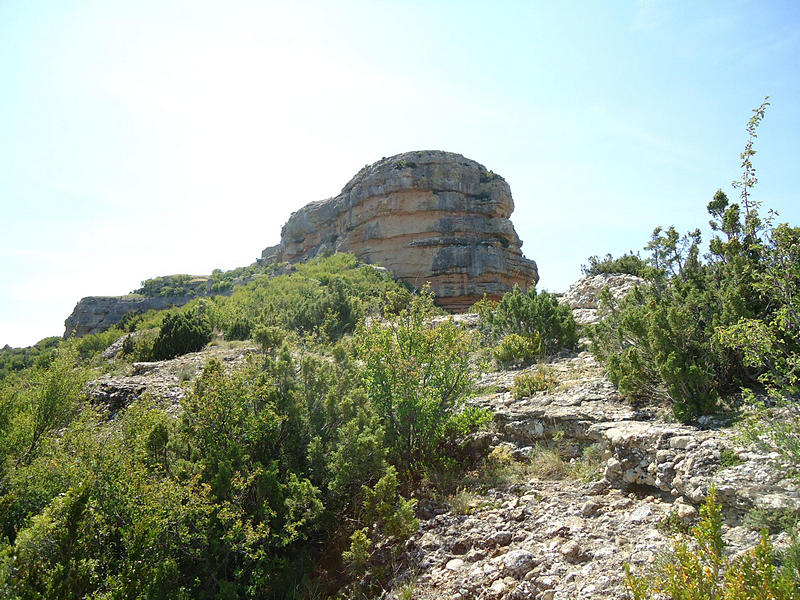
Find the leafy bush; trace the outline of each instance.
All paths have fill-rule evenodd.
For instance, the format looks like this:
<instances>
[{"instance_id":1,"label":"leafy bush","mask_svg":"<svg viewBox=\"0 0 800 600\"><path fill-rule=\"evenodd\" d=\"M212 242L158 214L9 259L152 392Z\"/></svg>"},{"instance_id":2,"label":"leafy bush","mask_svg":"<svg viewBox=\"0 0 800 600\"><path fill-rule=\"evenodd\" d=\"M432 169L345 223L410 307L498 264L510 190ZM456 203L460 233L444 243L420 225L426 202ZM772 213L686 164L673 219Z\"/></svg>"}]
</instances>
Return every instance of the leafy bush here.
<instances>
[{"instance_id":1,"label":"leafy bush","mask_svg":"<svg viewBox=\"0 0 800 600\"><path fill-rule=\"evenodd\" d=\"M530 396L534 393L540 391L549 391L555 385L555 380L550 372L545 369L541 368L534 373L523 373L515 377L511 390L513 397L517 400Z\"/></svg>"},{"instance_id":2,"label":"leafy bush","mask_svg":"<svg viewBox=\"0 0 800 600\"><path fill-rule=\"evenodd\" d=\"M212 338L212 329L207 319L197 311L193 311L167 314L158 335L153 344L153 356L155 360L161 360L173 358L180 355L201 350Z\"/></svg>"},{"instance_id":3,"label":"leafy bush","mask_svg":"<svg viewBox=\"0 0 800 600\"><path fill-rule=\"evenodd\" d=\"M792 532L797 528L799 516L796 511L790 508L762 508L754 507L747 512L743 520L743 524L747 527L753 530L758 531L766 530L771 534L777 534L781 532Z\"/></svg>"},{"instance_id":4,"label":"leafy bush","mask_svg":"<svg viewBox=\"0 0 800 600\"><path fill-rule=\"evenodd\" d=\"M522 292L516 285L511 292L506 293L496 307L490 302L477 303L476 309L479 313L482 326L495 338L512 334L529 339L530 343L523 343L517 339L512 343L519 347L520 352L525 352L525 347L534 351L537 339L541 346L540 354L552 354L564 348L574 348L577 342L577 328L569 306L559 303L556 296L545 291L538 293L535 287L531 286L527 292Z\"/></svg>"},{"instance_id":5,"label":"leafy bush","mask_svg":"<svg viewBox=\"0 0 800 600\"><path fill-rule=\"evenodd\" d=\"M618 303L607 293L602 295L601 308L608 313L606 318L589 329L592 352L606 367L609 377L623 395L636 399L662 399L671 401L675 416L683 422L715 410L720 392L732 392L745 381L747 374L735 354L714 343L714 327L723 317L719 293L699 276L687 283L673 282L660 294L654 290L647 291L638 288Z\"/></svg>"},{"instance_id":6,"label":"leafy bush","mask_svg":"<svg viewBox=\"0 0 800 600\"><path fill-rule=\"evenodd\" d=\"M429 468L446 466L456 452L457 439L476 429L488 420L488 415L478 409L463 409L463 401L472 384L469 363L469 352L472 342L470 334L459 328L451 320L433 328L425 320L435 311L430 293L413 296L410 306L387 324L377 323L359 332L357 352L364 365L365 390L385 432L384 440L392 463L404 479L419 479Z\"/></svg>"},{"instance_id":7,"label":"leafy bush","mask_svg":"<svg viewBox=\"0 0 800 600\"><path fill-rule=\"evenodd\" d=\"M364 486L364 508L367 521L376 524L378 528L385 536L389 536L401 542L405 542L419 527L419 521L414 515L414 508L416 504L416 499L406 499L399 495L399 482L395 467L389 466L384 475L372 488Z\"/></svg>"},{"instance_id":8,"label":"leafy bush","mask_svg":"<svg viewBox=\"0 0 800 600\"><path fill-rule=\"evenodd\" d=\"M588 265L582 265L581 270L583 274L589 276L603 274L628 274L642 277L646 277L648 267L646 262L637 254L630 253L614 258L611 254L607 254L603 259L595 255L588 258Z\"/></svg>"},{"instance_id":9,"label":"leafy bush","mask_svg":"<svg viewBox=\"0 0 800 600\"><path fill-rule=\"evenodd\" d=\"M606 293L601 306L607 318L589 330L593 352L606 367L610 377L624 395L637 399L668 398L678 419L686 422L716 409L720 395L731 394L743 386L751 386L760 377L792 393L783 383L797 377L800 366L796 359L800 340L791 336L800 320L786 327L800 288L791 282L800 281L800 270L796 269L797 236L790 227L777 228L763 241L764 223L758 218L758 205L749 195L756 178L750 160L755 129L764 113L766 103L757 109L747 128L750 138L743 156L744 175L740 183L745 214L719 189L707 207L714 233L704 262L700 257L700 230L681 235L673 228L656 228L649 243L646 275L651 283L646 290L637 289L619 303Z\"/></svg>"},{"instance_id":10,"label":"leafy bush","mask_svg":"<svg viewBox=\"0 0 800 600\"><path fill-rule=\"evenodd\" d=\"M501 342L493 350L493 354L498 361L507 364L528 364L541 357L543 352L541 340L540 336L536 333L524 336L512 333L503 338Z\"/></svg>"},{"instance_id":11,"label":"leafy bush","mask_svg":"<svg viewBox=\"0 0 800 600\"><path fill-rule=\"evenodd\" d=\"M667 597L688 600L704 600L715 598L722 600L795 599L800 598L800 575L795 565L788 563L782 567L775 568L776 557L766 533L755 548L734 560L728 559L724 554L724 542L722 538L722 517L713 489L701 509L699 523L691 529L691 538L687 541L678 538L674 543L671 558L657 565L652 574L641 576L634 575L627 565L626 584L634 600L645 600L662 594Z\"/></svg>"},{"instance_id":12,"label":"leafy bush","mask_svg":"<svg viewBox=\"0 0 800 600\"><path fill-rule=\"evenodd\" d=\"M101 353L123 335L123 331L115 327L99 333L90 334L70 340L69 343L73 344L77 350L80 358L85 359L93 358Z\"/></svg>"},{"instance_id":13,"label":"leafy bush","mask_svg":"<svg viewBox=\"0 0 800 600\"><path fill-rule=\"evenodd\" d=\"M253 325L252 321L246 317L238 317L233 321L225 331L225 340L246 340L250 338L252 333Z\"/></svg>"}]
</instances>

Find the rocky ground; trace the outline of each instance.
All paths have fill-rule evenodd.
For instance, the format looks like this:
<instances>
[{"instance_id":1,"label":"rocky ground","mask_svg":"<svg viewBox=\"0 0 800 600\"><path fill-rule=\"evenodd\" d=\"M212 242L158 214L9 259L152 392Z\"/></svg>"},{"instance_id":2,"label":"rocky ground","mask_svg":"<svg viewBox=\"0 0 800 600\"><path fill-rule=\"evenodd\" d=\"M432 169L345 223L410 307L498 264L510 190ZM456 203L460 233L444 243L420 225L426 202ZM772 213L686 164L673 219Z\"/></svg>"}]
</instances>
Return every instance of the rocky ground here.
<instances>
[{"instance_id":1,"label":"rocky ground","mask_svg":"<svg viewBox=\"0 0 800 600\"><path fill-rule=\"evenodd\" d=\"M800 508L800 492L775 464L776 456L747 450L737 444L734 432L709 419L705 429L668 422L663 412L636 410L620 399L591 356L585 353L558 359L549 366L559 375L557 388L515 401L508 390L518 372L508 371L486 374L481 383L498 387L496 392L476 398L474 402L495 412L495 430L486 443L490 447L505 446L520 461L530 460L542 445L555 436L568 457L591 445L599 451L603 467L597 479L588 482L568 476L556 482L527 471L516 481L473 498L474 507L466 511L445 507L422 522L421 530L408 542L407 553L411 566L394 584L396 589L413 589L414 598L559 599L627 598L624 586L624 564L644 569L672 545L667 519L688 525L696 521L698 509L711 485L715 485L726 516L725 537L730 553L739 553L756 544L760 535L742 524L743 517L752 506ZM724 466L722 456L736 456L739 464ZM779 546L787 539L774 539Z\"/></svg>"},{"instance_id":2,"label":"rocky ground","mask_svg":"<svg viewBox=\"0 0 800 600\"><path fill-rule=\"evenodd\" d=\"M171 360L148 362L123 363L111 373L104 375L88 384L87 393L92 400L108 407L112 413L146 394L163 402L168 412L175 414L190 382L200 373L204 364L213 357L220 360L226 368L231 370L243 363L248 355L258 352L254 345L238 345L234 347L212 347L203 351L183 355ZM108 348L103 356L114 364L116 356L122 351L123 337Z\"/></svg>"}]
</instances>

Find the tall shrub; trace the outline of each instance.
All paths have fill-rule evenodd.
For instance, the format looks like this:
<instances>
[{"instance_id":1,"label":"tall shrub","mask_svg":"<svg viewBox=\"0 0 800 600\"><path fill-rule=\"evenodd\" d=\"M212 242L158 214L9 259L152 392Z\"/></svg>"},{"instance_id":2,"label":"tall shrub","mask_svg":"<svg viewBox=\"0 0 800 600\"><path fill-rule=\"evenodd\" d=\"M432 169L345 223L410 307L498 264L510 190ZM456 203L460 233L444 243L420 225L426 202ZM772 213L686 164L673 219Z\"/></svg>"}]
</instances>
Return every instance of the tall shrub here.
<instances>
[{"instance_id":1,"label":"tall shrub","mask_svg":"<svg viewBox=\"0 0 800 600\"><path fill-rule=\"evenodd\" d=\"M164 318L159 334L153 345L153 356L155 360L161 360L173 358L180 355L201 350L212 338L212 329L206 317L198 311L194 310L188 312L167 314Z\"/></svg>"}]
</instances>

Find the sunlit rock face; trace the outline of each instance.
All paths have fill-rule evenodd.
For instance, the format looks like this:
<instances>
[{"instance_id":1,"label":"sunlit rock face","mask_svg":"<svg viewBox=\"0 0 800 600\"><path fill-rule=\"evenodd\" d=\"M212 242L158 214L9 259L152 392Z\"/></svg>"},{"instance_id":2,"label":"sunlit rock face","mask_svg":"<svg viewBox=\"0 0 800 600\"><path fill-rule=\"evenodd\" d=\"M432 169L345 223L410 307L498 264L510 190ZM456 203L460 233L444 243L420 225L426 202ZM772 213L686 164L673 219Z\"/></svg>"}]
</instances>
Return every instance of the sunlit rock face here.
<instances>
[{"instance_id":1,"label":"sunlit rock face","mask_svg":"<svg viewBox=\"0 0 800 600\"><path fill-rule=\"evenodd\" d=\"M149 310L158 310L186 304L195 297L191 295L164 297L146 297L129 295L127 296L94 296L86 297L80 300L65 321L65 327L64 338L75 337L80 337L105 331L119 323L126 314L133 312L145 313Z\"/></svg>"},{"instance_id":2,"label":"sunlit rock face","mask_svg":"<svg viewBox=\"0 0 800 600\"><path fill-rule=\"evenodd\" d=\"M504 179L462 155L439 151L421 151L406 153L383 159L360 170L336 197L311 203L294 213L282 229L280 244L263 250L262 257L270 260L296 262L331 252L350 252L369 264L382 265L416 288L429 282L438 304L452 311L462 312L486 294L495 300L516 284L524 289L538 281L537 263L524 257L521 251L521 242L509 218L514 208L510 188Z\"/></svg>"}]
</instances>

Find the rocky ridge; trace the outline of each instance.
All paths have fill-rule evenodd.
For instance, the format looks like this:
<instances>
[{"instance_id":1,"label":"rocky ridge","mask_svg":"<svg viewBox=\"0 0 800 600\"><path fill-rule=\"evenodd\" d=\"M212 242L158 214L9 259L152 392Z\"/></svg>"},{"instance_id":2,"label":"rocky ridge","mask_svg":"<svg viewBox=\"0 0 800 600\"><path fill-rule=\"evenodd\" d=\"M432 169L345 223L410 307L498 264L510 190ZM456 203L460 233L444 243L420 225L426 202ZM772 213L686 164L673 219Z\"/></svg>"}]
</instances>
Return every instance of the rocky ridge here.
<instances>
[{"instance_id":1,"label":"rocky ridge","mask_svg":"<svg viewBox=\"0 0 800 600\"><path fill-rule=\"evenodd\" d=\"M401 279L416 287L429 283L438 303L452 311L464 311L485 294L496 299L517 285L525 289L539 280L536 264L522 255L521 242L509 218L514 208L509 186L503 178L461 155L442 151L418 151L385 158L360 170L337 196L309 204L293 214L282 229L280 245L264 249L262 259L293 262L332 252L351 252L365 262L385 266Z\"/></svg>"},{"instance_id":2,"label":"rocky ridge","mask_svg":"<svg viewBox=\"0 0 800 600\"><path fill-rule=\"evenodd\" d=\"M621 300L625 295L636 287L646 285L645 280L637 276L626 274L600 274L581 278L573 283L562 298L572 309L575 320L581 326L595 323L599 321L600 317L599 313L600 303L599 297L602 291L607 287L615 300Z\"/></svg>"}]
</instances>

